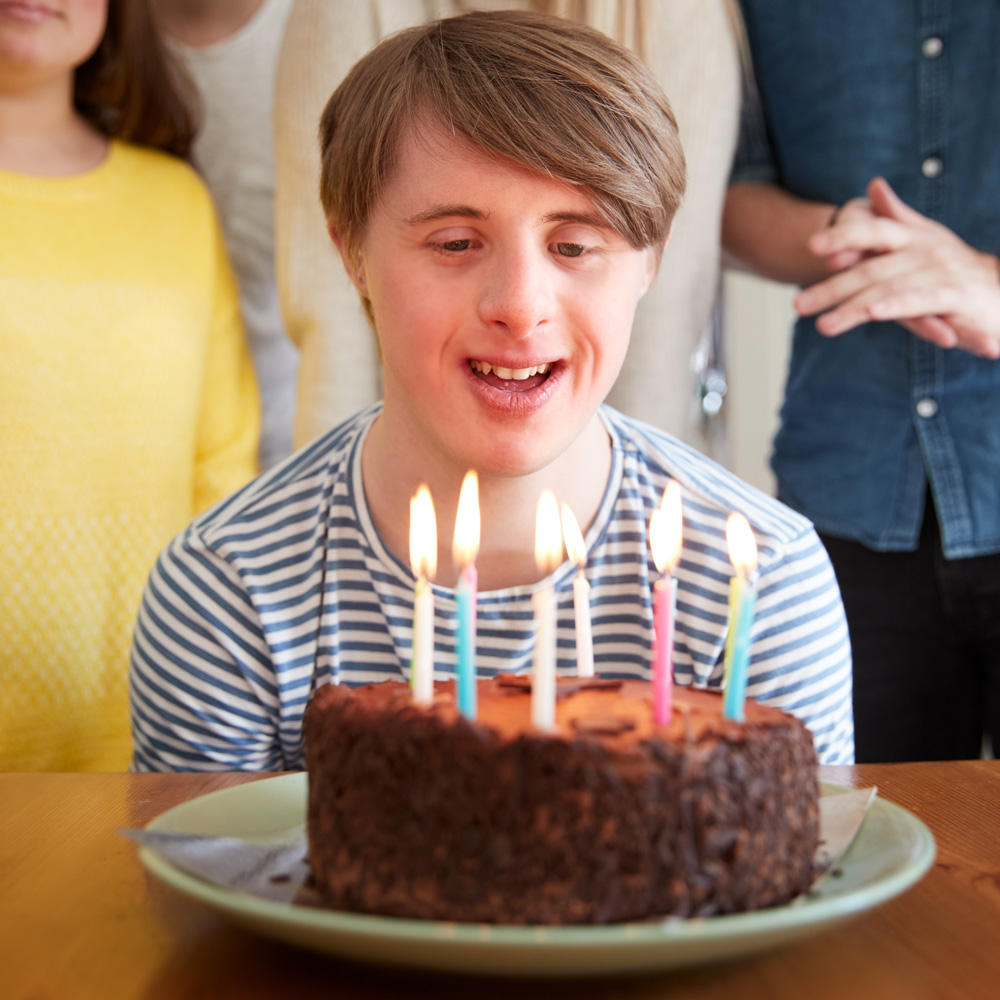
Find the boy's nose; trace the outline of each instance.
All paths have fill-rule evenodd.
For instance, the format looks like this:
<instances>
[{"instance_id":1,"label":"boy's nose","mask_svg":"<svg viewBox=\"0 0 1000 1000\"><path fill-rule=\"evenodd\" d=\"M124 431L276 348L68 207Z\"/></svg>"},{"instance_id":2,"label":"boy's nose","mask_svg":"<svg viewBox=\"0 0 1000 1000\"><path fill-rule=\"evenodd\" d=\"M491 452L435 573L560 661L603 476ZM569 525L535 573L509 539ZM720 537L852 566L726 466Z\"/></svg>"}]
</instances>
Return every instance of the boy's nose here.
<instances>
[{"instance_id":1,"label":"boy's nose","mask_svg":"<svg viewBox=\"0 0 1000 1000\"><path fill-rule=\"evenodd\" d=\"M550 318L553 300L553 290L545 272L544 263L528 252L503 256L492 262L482 288L479 307L481 319L490 324L502 326L512 336L519 339L529 336L539 325Z\"/></svg>"}]
</instances>

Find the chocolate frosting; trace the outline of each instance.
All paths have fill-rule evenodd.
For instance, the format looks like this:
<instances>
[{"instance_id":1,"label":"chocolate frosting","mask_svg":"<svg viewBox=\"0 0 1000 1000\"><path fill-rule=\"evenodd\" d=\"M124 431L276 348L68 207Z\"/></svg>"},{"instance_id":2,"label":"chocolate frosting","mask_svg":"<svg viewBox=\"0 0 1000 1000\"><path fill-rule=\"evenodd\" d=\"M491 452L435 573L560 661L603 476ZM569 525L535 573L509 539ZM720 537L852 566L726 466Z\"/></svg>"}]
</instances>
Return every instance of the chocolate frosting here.
<instances>
[{"instance_id":1,"label":"chocolate frosting","mask_svg":"<svg viewBox=\"0 0 1000 1000\"><path fill-rule=\"evenodd\" d=\"M478 683L478 720L470 723L456 711L453 682L437 684L432 706L414 706L408 687L393 681L357 689L329 685L316 692L306 712L309 860L324 903L337 909L403 917L513 924L607 923L670 915L688 917L747 910L784 903L809 887L818 833L816 759L811 736L801 722L775 708L748 701L743 725L722 718L719 694L674 687L674 714L668 727L652 724L650 684L569 678L556 705L556 731L542 734L530 726L530 685L496 678Z\"/></svg>"}]
</instances>

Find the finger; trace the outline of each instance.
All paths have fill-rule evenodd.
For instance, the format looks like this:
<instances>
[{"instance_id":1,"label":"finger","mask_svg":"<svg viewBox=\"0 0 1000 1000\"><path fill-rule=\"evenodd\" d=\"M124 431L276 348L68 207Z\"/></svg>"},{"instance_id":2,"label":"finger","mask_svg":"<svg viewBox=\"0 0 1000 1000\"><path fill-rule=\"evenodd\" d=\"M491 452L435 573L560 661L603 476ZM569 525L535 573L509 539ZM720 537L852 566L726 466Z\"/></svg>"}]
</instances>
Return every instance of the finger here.
<instances>
[{"instance_id":1,"label":"finger","mask_svg":"<svg viewBox=\"0 0 1000 1000\"><path fill-rule=\"evenodd\" d=\"M882 303L889 299L901 297L914 289L925 287L923 271L910 267L902 254L875 258L805 290L796 297L795 305L805 315L802 306L820 306L812 311L824 313L817 319L817 330L828 335L836 335L872 320L890 320L902 318L891 312L886 312ZM917 311L916 316L934 315L945 310Z\"/></svg>"},{"instance_id":2,"label":"finger","mask_svg":"<svg viewBox=\"0 0 1000 1000\"><path fill-rule=\"evenodd\" d=\"M872 321L866 307L863 303L851 300L817 317L816 322L816 329L825 336L836 336Z\"/></svg>"},{"instance_id":3,"label":"finger","mask_svg":"<svg viewBox=\"0 0 1000 1000\"><path fill-rule=\"evenodd\" d=\"M912 229L893 219L878 217L848 221L822 230L810 236L807 244L810 251L816 255L825 257L843 250L883 253L901 249L910 244L913 238Z\"/></svg>"},{"instance_id":4,"label":"finger","mask_svg":"<svg viewBox=\"0 0 1000 1000\"><path fill-rule=\"evenodd\" d=\"M826 258L826 265L830 270L835 272L845 270L858 264L863 258L863 254L855 250L843 250L831 255Z\"/></svg>"},{"instance_id":5,"label":"finger","mask_svg":"<svg viewBox=\"0 0 1000 1000\"><path fill-rule=\"evenodd\" d=\"M867 192L873 211L878 215L894 219L908 225L916 224L927 221L925 217L902 201L888 182L883 177L875 177L868 185Z\"/></svg>"},{"instance_id":6,"label":"finger","mask_svg":"<svg viewBox=\"0 0 1000 1000\"><path fill-rule=\"evenodd\" d=\"M958 347L978 357L992 361L1000 360L1000 338L977 331L964 331L958 330Z\"/></svg>"},{"instance_id":7,"label":"finger","mask_svg":"<svg viewBox=\"0 0 1000 1000\"><path fill-rule=\"evenodd\" d=\"M879 320L895 320L927 316L938 316L954 312L960 304L956 300L956 289L945 286L925 286L911 288L889 294L877 301L872 302L869 308L872 318Z\"/></svg>"},{"instance_id":8,"label":"finger","mask_svg":"<svg viewBox=\"0 0 1000 1000\"><path fill-rule=\"evenodd\" d=\"M995 360L1000 359L1000 325L991 321L993 313L969 308L974 300L957 288L942 287L938 288L918 288L888 297L872 304L868 309L874 320L893 319L907 323L925 321L939 332L944 325L952 332L953 338L946 341L935 339L931 341L946 347L956 346L978 356Z\"/></svg>"},{"instance_id":9,"label":"finger","mask_svg":"<svg viewBox=\"0 0 1000 1000\"><path fill-rule=\"evenodd\" d=\"M962 327L957 317L945 316L943 317L921 317L917 319L903 321L903 325L924 339L948 349L959 349L988 360L1000 360L1000 339L994 335Z\"/></svg>"},{"instance_id":10,"label":"finger","mask_svg":"<svg viewBox=\"0 0 1000 1000\"><path fill-rule=\"evenodd\" d=\"M835 215L828 224L826 228L831 228L836 225L875 218L875 214L869 201L866 197L855 197L845 202L836 210Z\"/></svg>"},{"instance_id":11,"label":"finger","mask_svg":"<svg viewBox=\"0 0 1000 1000\"><path fill-rule=\"evenodd\" d=\"M876 288L896 279L908 281L908 276L915 268L915 262L910 254L902 252L870 257L799 292L794 301L795 308L802 315L811 315L825 311L861 294L866 294L865 303L877 301L888 293L901 290L897 288L879 288L876 294L871 294Z\"/></svg>"},{"instance_id":12,"label":"finger","mask_svg":"<svg viewBox=\"0 0 1000 1000\"><path fill-rule=\"evenodd\" d=\"M816 320L816 330L825 336L832 337L840 335L872 321L866 306L860 303L852 302L824 314ZM904 319L900 321L902 325L916 335L943 348L951 348L957 346L959 339L953 328L945 321L938 317L923 316L910 319Z\"/></svg>"},{"instance_id":13,"label":"finger","mask_svg":"<svg viewBox=\"0 0 1000 1000\"><path fill-rule=\"evenodd\" d=\"M934 316L923 316L901 321L901 325L920 338L945 349L950 349L959 345L959 338L953 326L942 318Z\"/></svg>"}]
</instances>

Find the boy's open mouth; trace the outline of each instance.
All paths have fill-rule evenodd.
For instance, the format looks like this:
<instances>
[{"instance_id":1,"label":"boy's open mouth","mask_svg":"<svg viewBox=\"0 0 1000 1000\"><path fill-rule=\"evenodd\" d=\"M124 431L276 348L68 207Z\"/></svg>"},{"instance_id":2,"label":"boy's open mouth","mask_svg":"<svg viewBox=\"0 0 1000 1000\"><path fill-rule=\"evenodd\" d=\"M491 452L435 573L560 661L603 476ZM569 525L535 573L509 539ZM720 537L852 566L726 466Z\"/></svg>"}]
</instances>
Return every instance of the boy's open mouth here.
<instances>
[{"instance_id":1,"label":"boy's open mouth","mask_svg":"<svg viewBox=\"0 0 1000 1000\"><path fill-rule=\"evenodd\" d=\"M475 359L470 359L469 363L478 378L497 389L510 392L524 392L539 386L549 377L553 364L549 362L518 369L506 368Z\"/></svg>"}]
</instances>

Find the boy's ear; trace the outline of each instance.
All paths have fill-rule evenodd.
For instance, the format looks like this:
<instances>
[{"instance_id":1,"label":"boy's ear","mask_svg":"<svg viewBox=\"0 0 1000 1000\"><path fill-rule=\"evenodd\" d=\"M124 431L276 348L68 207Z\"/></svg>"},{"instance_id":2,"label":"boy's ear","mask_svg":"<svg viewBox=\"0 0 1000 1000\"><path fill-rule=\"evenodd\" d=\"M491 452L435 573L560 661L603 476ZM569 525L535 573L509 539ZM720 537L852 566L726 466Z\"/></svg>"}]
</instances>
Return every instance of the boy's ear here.
<instances>
[{"instance_id":1,"label":"boy's ear","mask_svg":"<svg viewBox=\"0 0 1000 1000\"><path fill-rule=\"evenodd\" d=\"M661 247L652 247L647 250L648 258L646 275L640 293L640 298L645 295L652 283L658 273L664 251L669 243L672 233L673 222Z\"/></svg>"},{"instance_id":2,"label":"boy's ear","mask_svg":"<svg viewBox=\"0 0 1000 1000\"><path fill-rule=\"evenodd\" d=\"M363 296L367 296L367 285L362 258L360 252L355 256L351 255L332 220L328 220L327 228L332 241L337 249L345 269L350 279L357 289Z\"/></svg>"}]
</instances>

